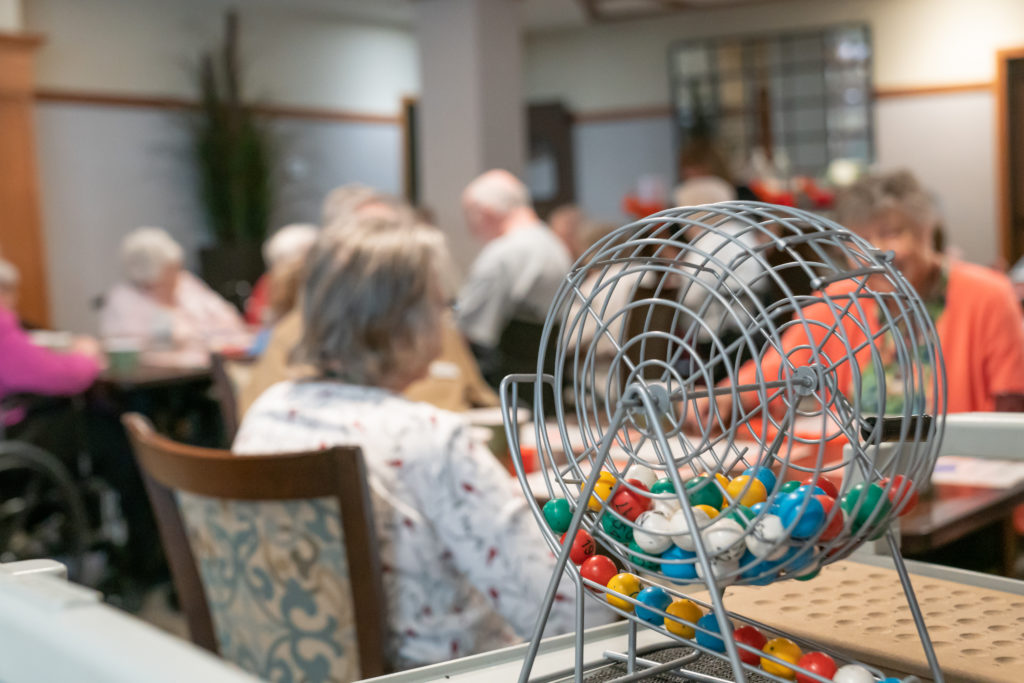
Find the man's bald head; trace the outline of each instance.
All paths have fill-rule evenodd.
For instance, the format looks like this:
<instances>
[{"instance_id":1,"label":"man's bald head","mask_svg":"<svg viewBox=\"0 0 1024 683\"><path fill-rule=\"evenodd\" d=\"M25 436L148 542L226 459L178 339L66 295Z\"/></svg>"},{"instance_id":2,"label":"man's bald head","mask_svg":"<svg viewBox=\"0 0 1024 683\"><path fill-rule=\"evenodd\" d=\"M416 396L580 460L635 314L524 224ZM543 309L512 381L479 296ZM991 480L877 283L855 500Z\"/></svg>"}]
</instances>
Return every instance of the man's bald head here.
<instances>
[{"instance_id":1,"label":"man's bald head","mask_svg":"<svg viewBox=\"0 0 1024 683\"><path fill-rule=\"evenodd\" d=\"M510 172L502 169L494 169L484 173L469 183L462 195L462 202L467 222L472 232L486 241L503 233L503 227L512 216L526 212L533 215L532 202L529 191L525 184Z\"/></svg>"}]
</instances>

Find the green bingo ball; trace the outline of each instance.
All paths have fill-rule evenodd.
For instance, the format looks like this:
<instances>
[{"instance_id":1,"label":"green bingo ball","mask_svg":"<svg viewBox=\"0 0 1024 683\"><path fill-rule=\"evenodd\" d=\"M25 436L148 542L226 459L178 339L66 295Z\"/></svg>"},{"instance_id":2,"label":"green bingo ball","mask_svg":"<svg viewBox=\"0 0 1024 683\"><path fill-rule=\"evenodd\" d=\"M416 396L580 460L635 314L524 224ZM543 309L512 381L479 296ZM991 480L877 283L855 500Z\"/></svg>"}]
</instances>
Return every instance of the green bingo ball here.
<instances>
[{"instance_id":1,"label":"green bingo ball","mask_svg":"<svg viewBox=\"0 0 1024 683\"><path fill-rule=\"evenodd\" d=\"M602 526L605 532L614 539L622 543L627 544L633 541L633 529L628 523L610 514L606 514L601 518Z\"/></svg>"},{"instance_id":2,"label":"green bingo ball","mask_svg":"<svg viewBox=\"0 0 1024 683\"><path fill-rule=\"evenodd\" d=\"M660 563L644 559L643 557L636 555L631 555L630 558L637 566L650 570L655 570L660 567ZM635 541L630 541L628 548L632 551L638 553L647 553L642 548L637 545Z\"/></svg>"},{"instance_id":3,"label":"green bingo ball","mask_svg":"<svg viewBox=\"0 0 1024 683\"><path fill-rule=\"evenodd\" d=\"M877 524L882 527L874 538L880 537L884 532L884 522L892 507L891 503L881 487L873 483L869 484L862 482L852 487L842 498L841 507L847 514L853 518L852 528L855 533L874 515L873 523ZM863 496L863 501L858 507L858 503ZM856 507L856 515L853 514Z\"/></svg>"},{"instance_id":4,"label":"green bingo ball","mask_svg":"<svg viewBox=\"0 0 1024 683\"><path fill-rule=\"evenodd\" d=\"M655 494L668 493L675 493L675 485L671 479L666 477L657 480L650 488L650 492Z\"/></svg>"},{"instance_id":5,"label":"green bingo ball","mask_svg":"<svg viewBox=\"0 0 1024 683\"><path fill-rule=\"evenodd\" d=\"M787 494L793 492L802 485L802 482L794 480L784 482L780 489L782 495ZM779 498L781 501L781 494Z\"/></svg>"},{"instance_id":6,"label":"green bingo ball","mask_svg":"<svg viewBox=\"0 0 1024 683\"><path fill-rule=\"evenodd\" d=\"M685 487L691 506L704 505L708 505L716 510L721 508L724 499L722 492L713 479L706 477L697 477L686 482Z\"/></svg>"},{"instance_id":7,"label":"green bingo ball","mask_svg":"<svg viewBox=\"0 0 1024 683\"><path fill-rule=\"evenodd\" d=\"M567 499L563 498L558 498L547 501L544 505L542 511L545 519L551 529L557 533L564 533L569 527L572 516L572 509Z\"/></svg>"},{"instance_id":8,"label":"green bingo ball","mask_svg":"<svg viewBox=\"0 0 1024 683\"><path fill-rule=\"evenodd\" d=\"M735 521L744 529L748 527L751 520L752 520L756 517L756 513L748 507L743 505L738 505L727 514L727 518L733 519Z\"/></svg>"}]
</instances>

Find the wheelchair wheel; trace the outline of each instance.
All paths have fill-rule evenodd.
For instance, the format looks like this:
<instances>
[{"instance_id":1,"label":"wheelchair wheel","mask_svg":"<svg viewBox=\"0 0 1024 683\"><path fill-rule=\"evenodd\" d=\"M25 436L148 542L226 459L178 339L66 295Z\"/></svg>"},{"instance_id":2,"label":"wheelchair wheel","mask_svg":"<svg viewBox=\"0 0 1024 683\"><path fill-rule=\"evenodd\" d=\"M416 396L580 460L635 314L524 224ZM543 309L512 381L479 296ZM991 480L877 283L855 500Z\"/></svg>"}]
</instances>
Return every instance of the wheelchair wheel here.
<instances>
[{"instance_id":1,"label":"wheelchair wheel","mask_svg":"<svg viewBox=\"0 0 1024 683\"><path fill-rule=\"evenodd\" d=\"M48 558L57 560L67 565L70 580L80 580L88 543L88 522L81 496L65 466L53 454L24 442L0 442L0 561L6 562L25 559Z\"/></svg>"}]
</instances>

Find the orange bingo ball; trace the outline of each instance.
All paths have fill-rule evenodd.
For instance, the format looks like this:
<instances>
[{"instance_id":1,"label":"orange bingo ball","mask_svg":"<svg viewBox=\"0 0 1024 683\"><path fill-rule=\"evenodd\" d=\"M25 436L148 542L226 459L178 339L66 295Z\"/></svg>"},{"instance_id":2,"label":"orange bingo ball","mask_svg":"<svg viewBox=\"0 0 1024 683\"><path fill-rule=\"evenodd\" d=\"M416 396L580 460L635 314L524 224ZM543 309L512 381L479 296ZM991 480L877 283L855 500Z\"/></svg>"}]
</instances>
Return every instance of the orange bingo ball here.
<instances>
[{"instance_id":1,"label":"orange bingo ball","mask_svg":"<svg viewBox=\"0 0 1024 683\"><path fill-rule=\"evenodd\" d=\"M686 599L677 599L672 601L665 611L675 619L664 618L665 627L669 632L691 640L695 634L695 630L692 626L682 622L688 622L695 625L703 615L701 608L695 603Z\"/></svg>"},{"instance_id":2,"label":"orange bingo ball","mask_svg":"<svg viewBox=\"0 0 1024 683\"><path fill-rule=\"evenodd\" d=\"M728 483L726 487L726 494L733 501L739 502L739 504L750 507L767 499L767 491L765 485L759 480L749 475L740 475Z\"/></svg>"},{"instance_id":3,"label":"orange bingo ball","mask_svg":"<svg viewBox=\"0 0 1024 683\"><path fill-rule=\"evenodd\" d=\"M602 506L602 501L607 500L616 482L615 476L610 472L606 471L602 471L597 481L593 490L593 494L588 501L588 508L592 511L600 511ZM585 487L581 484L581 491Z\"/></svg>"},{"instance_id":4,"label":"orange bingo ball","mask_svg":"<svg viewBox=\"0 0 1024 683\"><path fill-rule=\"evenodd\" d=\"M762 651L794 665L799 661L803 654L799 646L788 638L778 637L768 641L762 649ZM762 669L770 674L789 679L795 678L795 670L761 656L760 662Z\"/></svg>"},{"instance_id":5,"label":"orange bingo ball","mask_svg":"<svg viewBox=\"0 0 1024 683\"><path fill-rule=\"evenodd\" d=\"M639 579L636 575L626 572L613 576L608 582L607 587L610 591L631 597L635 599L641 589L641 584ZM606 595L606 600L611 605L627 612L633 612L634 605L609 591Z\"/></svg>"},{"instance_id":6,"label":"orange bingo ball","mask_svg":"<svg viewBox=\"0 0 1024 683\"><path fill-rule=\"evenodd\" d=\"M693 507L694 510L700 510L704 512L708 515L709 519L713 519L719 515L720 511L709 505L698 505Z\"/></svg>"}]
</instances>

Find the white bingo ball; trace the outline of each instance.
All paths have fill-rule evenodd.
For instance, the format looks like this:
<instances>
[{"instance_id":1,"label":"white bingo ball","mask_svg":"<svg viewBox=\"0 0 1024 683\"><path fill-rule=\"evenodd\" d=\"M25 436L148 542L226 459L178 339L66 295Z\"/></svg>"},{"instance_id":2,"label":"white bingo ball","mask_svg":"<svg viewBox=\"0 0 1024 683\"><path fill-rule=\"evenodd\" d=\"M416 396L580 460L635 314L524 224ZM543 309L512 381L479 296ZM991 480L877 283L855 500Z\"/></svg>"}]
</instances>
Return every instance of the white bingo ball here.
<instances>
[{"instance_id":1,"label":"white bingo ball","mask_svg":"<svg viewBox=\"0 0 1024 683\"><path fill-rule=\"evenodd\" d=\"M643 483L649 490L661 476L656 471L646 466L638 464L633 464L625 471L624 479L636 479Z\"/></svg>"},{"instance_id":2,"label":"white bingo ball","mask_svg":"<svg viewBox=\"0 0 1024 683\"><path fill-rule=\"evenodd\" d=\"M675 513L681 509L681 503L677 497L662 499L652 497L652 510L659 512L668 518L671 518Z\"/></svg>"},{"instance_id":3,"label":"white bingo ball","mask_svg":"<svg viewBox=\"0 0 1024 683\"><path fill-rule=\"evenodd\" d=\"M714 520L701 534L706 549L711 556L723 561L737 560L743 555L745 548L743 540L744 531L740 524L731 518L719 517Z\"/></svg>"},{"instance_id":4,"label":"white bingo ball","mask_svg":"<svg viewBox=\"0 0 1024 683\"><path fill-rule=\"evenodd\" d=\"M856 664L843 665L832 677L833 683L876 683L875 677L865 668Z\"/></svg>"},{"instance_id":5,"label":"white bingo ball","mask_svg":"<svg viewBox=\"0 0 1024 683\"><path fill-rule=\"evenodd\" d=\"M761 559L772 561L781 558L785 553L787 549L784 542L787 536L782 520L777 515L769 514L763 517L754 524L744 539L747 549L754 555Z\"/></svg>"},{"instance_id":6,"label":"white bingo ball","mask_svg":"<svg viewBox=\"0 0 1024 683\"><path fill-rule=\"evenodd\" d=\"M671 533L673 528L668 517L657 511L649 510L637 517L635 522L639 528L634 530L633 538L637 545L648 554L659 555L672 545ZM654 533L645 533L642 529Z\"/></svg>"},{"instance_id":7,"label":"white bingo ball","mask_svg":"<svg viewBox=\"0 0 1024 683\"><path fill-rule=\"evenodd\" d=\"M671 541L683 550L694 551L696 547L695 538L691 532L685 515L683 510L679 508L670 519L670 531L674 534ZM695 508L691 508L698 529L705 527L710 520L709 515L702 510Z\"/></svg>"},{"instance_id":8,"label":"white bingo ball","mask_svg":"<svg viewBox=\"0 0 1024 683\"><path fill-rule=\"evenodd\" d=\"M716 558L709 558L711 566L712 573L717 583L722 586L731 584L735 581L739 572L739 560L723 560ZM704 579L704 574L700 562L696 560L695 565L698 578Z\"/></svg>"}]
</instances>

